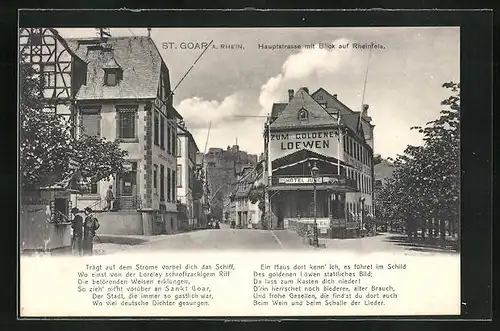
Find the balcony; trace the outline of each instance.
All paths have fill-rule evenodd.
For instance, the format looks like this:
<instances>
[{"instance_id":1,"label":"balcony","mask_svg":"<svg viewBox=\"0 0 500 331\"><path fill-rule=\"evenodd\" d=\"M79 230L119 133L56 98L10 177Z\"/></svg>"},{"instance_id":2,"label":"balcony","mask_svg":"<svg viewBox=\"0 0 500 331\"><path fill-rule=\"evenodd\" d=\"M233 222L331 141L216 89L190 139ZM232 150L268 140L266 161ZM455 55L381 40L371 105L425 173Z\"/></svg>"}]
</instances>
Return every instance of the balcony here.
<instances>
[{"instance_id":1,"label":"balcony","mask_svg":"<svg viewBox=\"0 0 500 331\"><path fill-rule=\"evenodd\" d=\"M307 190L311 190L315 183L318 190L332 190L348 192L352 192L357 191L357 184L356 180L350 179L343 175L333 174L321 174L315 180L312 176L300 175L279 175L271 176L270 181L272 185L271 189L282 190Z\"/></svg>"}]
</instances>

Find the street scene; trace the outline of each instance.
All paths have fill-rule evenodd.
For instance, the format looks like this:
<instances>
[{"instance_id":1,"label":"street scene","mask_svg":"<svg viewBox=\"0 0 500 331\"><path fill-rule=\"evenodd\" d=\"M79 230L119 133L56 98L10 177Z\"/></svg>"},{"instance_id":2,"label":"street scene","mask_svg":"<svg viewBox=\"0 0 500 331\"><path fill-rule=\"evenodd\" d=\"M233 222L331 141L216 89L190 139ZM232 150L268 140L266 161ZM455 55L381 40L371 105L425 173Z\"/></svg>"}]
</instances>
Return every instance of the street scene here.
<instances>
[{"instance_id":1,"label":"street scene","mask_svg":"<svg viewBox=\"0 0 500 331\"><path fill-rule=\"evenodd\" d=\"M359 253L390 252L414 255L454 254L460 252L460 113L459 30L454 28L306 29L219 29L125 28L21 28L19 32L20 128L20 193L19 246L21 254L68 255L103 255L196 250L265 250L346 251Z\"/></svg>"}]
</instances>

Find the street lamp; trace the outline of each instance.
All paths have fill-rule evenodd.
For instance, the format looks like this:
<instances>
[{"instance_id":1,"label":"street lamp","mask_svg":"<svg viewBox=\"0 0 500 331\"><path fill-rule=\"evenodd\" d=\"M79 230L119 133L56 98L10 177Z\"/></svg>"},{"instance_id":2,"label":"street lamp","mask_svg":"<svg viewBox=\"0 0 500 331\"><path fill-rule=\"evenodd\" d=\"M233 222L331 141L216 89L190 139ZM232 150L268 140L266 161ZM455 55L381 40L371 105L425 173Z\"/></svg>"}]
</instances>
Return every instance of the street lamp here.
<instances>
[{"instance_id":1,"label":"street lamp","mask_svg":"<svg viewBox=\"0 0 500 331\"><path fill-rule=\"evenodd\" d=\"M317 247L319 247L318 233L317 224L317 207L316 186L316 182L319 172L319 170L315 162L313 167L311 169L311 174L313 178L313 191L314 215L313 236L313 245Z\"/></svg>"},{"instance_id":2,"label":"street lamp","mask_svg":"<svg viewBox=\"0 0 500 331\"><path fill-rule=\"evenodd\" d=\"M360 222L360 226L362 232L364 228L363 226L365 225L363 225L364 207L365 197L361 197L359 200L360 202L361 209Z\"/></svg>"}]
</instances>

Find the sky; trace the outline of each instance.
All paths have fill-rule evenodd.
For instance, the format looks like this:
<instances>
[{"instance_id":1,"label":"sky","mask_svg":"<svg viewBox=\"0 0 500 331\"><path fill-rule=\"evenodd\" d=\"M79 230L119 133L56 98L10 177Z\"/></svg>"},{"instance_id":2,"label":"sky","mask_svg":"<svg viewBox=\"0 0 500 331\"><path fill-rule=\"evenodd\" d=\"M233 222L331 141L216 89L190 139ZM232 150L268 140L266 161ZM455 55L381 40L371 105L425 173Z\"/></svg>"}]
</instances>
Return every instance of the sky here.
<instances>
[{"instance_id":1,"label":"sky","mask_svg":"<svg viewBox=\"0 0 500 331\"><path fill-rule=\"evenodd\" d=\"M459 52L460 32L458 27L389 27L385 28L155 28L151 30L151 36L169 69L172 89L180 82L174 93L174 106L184 118L188 128L194 136L201 152L206 146L224 148L237 142L241 149L253 154L260 154L263 150L262 132L265 119L274 102L285 102L288 98L288 90L307 86L311 94L321 86L332 94L337 94L340 101L355 111L360 110L362 102L369 104L369 114L374 125L374 153L387 157L395 157L403 152L407 145L420 145L423 137L416 131L410 131L410 127L423 125L439 117L439 113L443 108L439 103L450 94L441 84L450 81L459 81ZM60 28L59 33L64 37L90 37L96 35L95 29L79 28ZM146 28L110 28L112 36L144 36L148 33ZM259 49L259 44L272 45L279 44L300 45L302 49ZM354 48L354 44L374 43L383 47L373 50ZM213 47L209 47L199 60L195 62L203 51L202 44L212 42ZM236 49L224 49L222 45L241 45ZM335 49L319 47L320 45L336 45ZM304 48L310 44L316 45L312 50ZM181 80L194 63L194 66L185 78Z\"/></svg>"}]
</instances>

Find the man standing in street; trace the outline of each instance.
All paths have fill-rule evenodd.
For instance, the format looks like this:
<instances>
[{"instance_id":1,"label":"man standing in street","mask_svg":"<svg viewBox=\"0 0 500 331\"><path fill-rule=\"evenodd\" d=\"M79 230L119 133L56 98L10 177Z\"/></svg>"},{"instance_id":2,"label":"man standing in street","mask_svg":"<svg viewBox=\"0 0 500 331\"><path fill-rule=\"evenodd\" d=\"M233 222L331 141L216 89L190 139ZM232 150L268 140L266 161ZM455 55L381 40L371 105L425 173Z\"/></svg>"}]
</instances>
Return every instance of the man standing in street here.
<instances>
[{"instance_id":1,"label":"man standing in street","mask_svg":"<svg viewBox=\"0 0 500 331\"><path fill-rule=\"evenodd\" d=\"M114 195L112 190L112 186L110 185L107 190L105 199L107 204L107 206L103 209L107 211L113 210L112 209L112 204L115 199L114 200Z\"/></svg>"},{"instance_id":2,"label":"man standing in street","mask_svg":"<svg viewBox=\"0 0 500 331\"><path fill-rule=\"evenodd\" d=\"M80 256L82 255L82 247L83 225L83 220L82 216L78 215L79 211L79 209L75 207L71 209L71 211L73 215L72 223L71 227L73 232L72 237L72 244L73 254Z\"/></svg>"},{"instance_id":3,"label":"man standing in street","mask_svg":"<svg viewBox=\"0 0 500 331\"><path fill-rule=\"evenodd\" d=\"M83 224L83 255L92 255L93 251L93 240L95 235L95 231L99 228L99 224L96 218L94 217L92 209L90 207L86 207L85 210L86 217Z\"/></svg>"}]
</instances>

